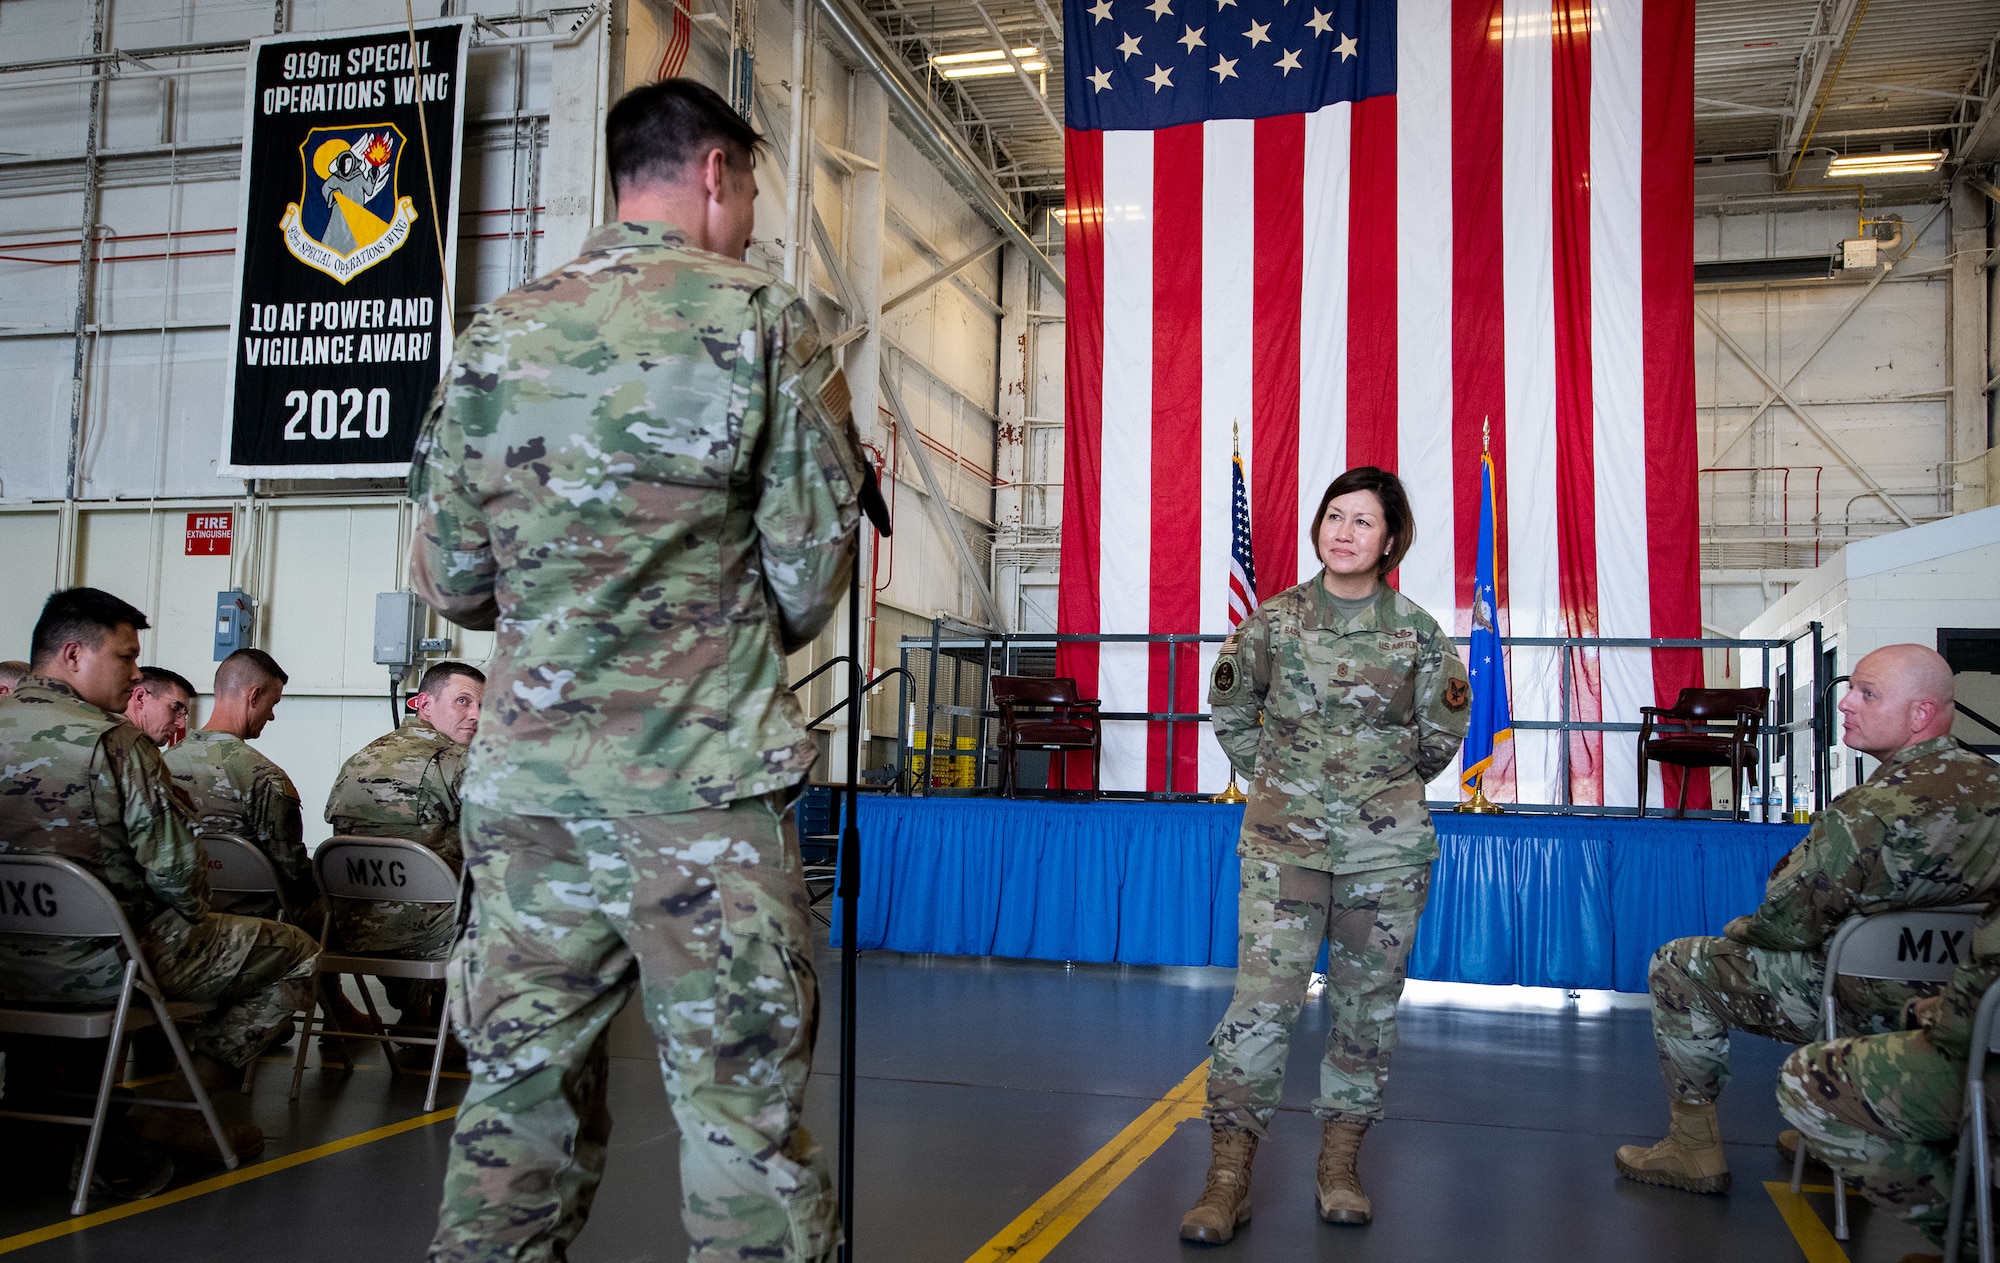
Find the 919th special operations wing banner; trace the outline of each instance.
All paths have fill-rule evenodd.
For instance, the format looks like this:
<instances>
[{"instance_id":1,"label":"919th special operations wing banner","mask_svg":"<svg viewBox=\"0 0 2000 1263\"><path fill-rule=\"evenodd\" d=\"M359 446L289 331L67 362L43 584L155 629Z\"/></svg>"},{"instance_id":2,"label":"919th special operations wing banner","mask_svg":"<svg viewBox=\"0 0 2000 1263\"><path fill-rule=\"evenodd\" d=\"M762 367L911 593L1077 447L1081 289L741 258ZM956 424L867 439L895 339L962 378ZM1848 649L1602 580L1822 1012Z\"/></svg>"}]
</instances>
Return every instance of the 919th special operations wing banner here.
<instances>
[{"instance_id":1,"label":"919th special operations wing banner","mask_svg":"<svg viewBox=\"0 0 2000 1263\"><path fill-rule=\"evenodd\" d=\"M409 27L258 39L252 43L229 398L231 411L220 473L240 477L392 477L405 475L418 428L449 353L453 322L445 282L455 264L457 188L469 22L454 20L417 25L413 50Z\"/></svg>"}]
</instances>

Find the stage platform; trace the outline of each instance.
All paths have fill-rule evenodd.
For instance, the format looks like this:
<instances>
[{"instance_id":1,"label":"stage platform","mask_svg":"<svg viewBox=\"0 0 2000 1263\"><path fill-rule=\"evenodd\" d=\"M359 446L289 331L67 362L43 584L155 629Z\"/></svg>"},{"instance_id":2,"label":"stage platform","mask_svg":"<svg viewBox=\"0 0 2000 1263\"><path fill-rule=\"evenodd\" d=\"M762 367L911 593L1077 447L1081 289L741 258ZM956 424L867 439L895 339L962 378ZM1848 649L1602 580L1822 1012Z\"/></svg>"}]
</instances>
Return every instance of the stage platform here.
<instances>
[{"instance_id":1,"label":"stage platform","mask_svg":"<svg viewBox=\"0 0 2000 1263\"><path fill-rule=\"evenodd\" d=\"M1191 803L1009 801L998 799L864 795L859 802L863 880L859 946L905 952L1162 965L1236 965L1239 807ZM1454 982L1644 991L1647 960L1658 945L1678 936L1719 933L1725 922L1758 906L1770 868L1806 834L1806 826L1581 816L1436 816L1441 851L1410 967L1411 977Z\"/></svg>"}]
</instances>

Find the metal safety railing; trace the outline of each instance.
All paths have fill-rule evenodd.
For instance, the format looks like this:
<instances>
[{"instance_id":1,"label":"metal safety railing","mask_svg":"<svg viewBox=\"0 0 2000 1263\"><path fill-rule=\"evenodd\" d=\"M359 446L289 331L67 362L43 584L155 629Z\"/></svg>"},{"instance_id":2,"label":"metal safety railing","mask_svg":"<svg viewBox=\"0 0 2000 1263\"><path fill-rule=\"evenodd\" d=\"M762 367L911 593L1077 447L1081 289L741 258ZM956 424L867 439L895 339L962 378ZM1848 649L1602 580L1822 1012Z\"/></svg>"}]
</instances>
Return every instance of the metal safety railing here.
<instances>
[{"instance_id":1,"label":"metal safety railing","mask_svg":"<svg viewBox=\"0 0 2000 1263\"><path fill-rule=\"evenodd\" d=\"M1587 660L1611 651L1726 650L1743 654L1738 686L1772 690L1757 738L1756 785L1749 812L1760 820L1784 820L1824 806L1832 768L1832 690L1843 677L1826 678L1834 666L1817 621L1790 638L1501 637L1502 650L1553 651L1559 685L1554 716L1515 717L1515 731L1556 733L1553 801L1505 803L1509 811L1633 815L1636 808L1575 802L1571 764L1574 735L1623 734L1635 742L1642 727L1636 715L1628 719L1585 718L1579 711L1575 685ZM1192 688L1201 694L1201 645L1221 643L1224 634L1127 634L997 633L937 619L928 637L906 637L902 641L895 779L904 793L984 792L998 783L996 742L988 732L999 720L990 685L993 675L1054 675L1057 648L1072 644L1162 646L1165 689L1154 686L1150 695L1176 699ZM1161 763L1171 772L1183 745L1212 717L1204 710L1100 710L1104 724L1163 724ZM1207 794L1177 788L1106 792L1106 797L1193 801Z\"/></svg>"}]
</instances>

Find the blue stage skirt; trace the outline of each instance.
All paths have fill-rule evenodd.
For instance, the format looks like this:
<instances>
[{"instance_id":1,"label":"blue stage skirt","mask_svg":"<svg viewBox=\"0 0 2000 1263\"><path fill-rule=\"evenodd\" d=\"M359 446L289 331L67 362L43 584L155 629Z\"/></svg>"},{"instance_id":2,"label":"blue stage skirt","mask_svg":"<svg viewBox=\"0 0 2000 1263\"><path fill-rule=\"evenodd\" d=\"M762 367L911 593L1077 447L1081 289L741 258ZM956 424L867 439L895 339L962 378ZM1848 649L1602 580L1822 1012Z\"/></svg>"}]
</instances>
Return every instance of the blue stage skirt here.
<instances>
[{"instance_id":1,"label":"blue stage skirt","mask_svg":"<svg viewBox=\"0 0 2000 1263\"><path fill-rule=\"evenodd\" d=\"M1238 835L1243 809L1199 803L1073 803L864 795L860 801L862 888L859 943L862 949L1140 964L1234 966L1237 962ZM1529 815L1481 816L1437 815L1440 853L1409 969L1411 977L1457 982L1644 991L1647 962L1657 946L1678 936L1719 933L1725 922L1758 906L1769 870L1805 835L1806 826Z\"/></svg>"}]
</instances>

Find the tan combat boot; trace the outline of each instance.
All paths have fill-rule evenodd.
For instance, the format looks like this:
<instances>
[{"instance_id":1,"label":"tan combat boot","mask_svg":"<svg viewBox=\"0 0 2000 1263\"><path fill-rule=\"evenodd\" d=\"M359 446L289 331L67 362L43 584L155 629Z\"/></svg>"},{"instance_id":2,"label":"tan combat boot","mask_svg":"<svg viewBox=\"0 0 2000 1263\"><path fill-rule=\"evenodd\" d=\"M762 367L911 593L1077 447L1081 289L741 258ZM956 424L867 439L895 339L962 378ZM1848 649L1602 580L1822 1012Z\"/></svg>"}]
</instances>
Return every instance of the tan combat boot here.
<instances>
[{"instance_id":1,"label":"tan combat boot","mask_svg":"<svg viewBox=\"0 0 2000 1263\"><path fill-rule=\"evenodd\" d=\"M1643 1183L1707 1194L1727 1193L1731 1185L1714 1104L1694 1105L1671 1100L1672 1124L1667 1137L1649 1148L1632 1145L1620 1146L1615 1155L1617 1170L1626 1178Z\"/></svg>"},{"instance_id":2,"label":"tan combat boot","mask_svg":"<svg viewBox=\"0 0 2000 1263\"><path fill-rule=\"evenodd\" d=\"M1371 1202L1359 1185L1357 1166L1358 1151L1368 1129L1366 1124L1331 1120L1325 1123L1321 1150L1317 1168L1317 1197L1319 1217L1327 1223L1358 1225L1370 1223L1372 1215Z\"/></svg>"},{"instance_id":3,"label":"tan combat boot","mask_svg":"<svg viewBox=\"0 0 2000 1263\"><path fill-rule=\"evenodd\" d=\"M1258 1141L1255 1133L1233 1128L1212 1128L1212 1157L1204 1190L1196 1204L1182 1217L1180 1239L1218 1245L1230 1242L1236 1229L1251 1219L1251 1207L1248 1195L1251 1168Z\"/></svg>"},{"instance_id":4,"label":"tan combat boot","mask_svg":"<svg viewBox=\"0 0 2000 1263\"><path fill-rule=\"evenodd\" d=\"M175 1156L219 1162L224 1159L200 1111L135 1104L128 1112L128 1119L139 1137ZM266 1139L256 1124L223 1118L225 1100L238 1111L248 1108L239 1094L220 1091L223 1086L240 1080L242 1068L230 1067L203 1054L193 1055L197 1075L209 1095L235 1156L242 1160L260 1155ZM177 1072L171 1080L159 1087L159 1098L192 1102L195 1097L184 1076Z\"/></svg>"}]
</instances>

